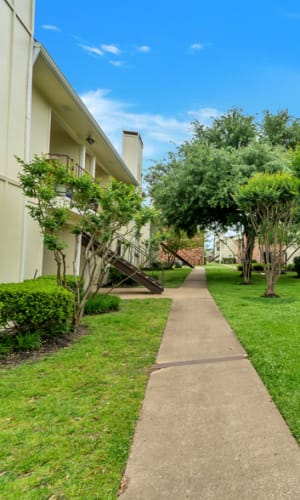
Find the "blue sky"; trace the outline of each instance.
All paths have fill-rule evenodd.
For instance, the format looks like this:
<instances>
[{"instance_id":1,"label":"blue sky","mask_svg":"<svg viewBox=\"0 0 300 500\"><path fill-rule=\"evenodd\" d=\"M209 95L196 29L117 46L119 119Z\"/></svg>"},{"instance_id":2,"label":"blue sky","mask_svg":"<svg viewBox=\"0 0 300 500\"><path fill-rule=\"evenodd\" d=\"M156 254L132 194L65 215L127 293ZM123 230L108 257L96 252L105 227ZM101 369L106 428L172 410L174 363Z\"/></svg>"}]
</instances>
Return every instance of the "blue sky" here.
<instances>
[{"instance_id":1,"label":"blue sky","mask_svg":"<svg viewBox=\"0 0 300 500\"><path fill-rule=\"evenodd\" d=\"M135 0L105 2L97 0L50 1L36 0L36 19L35 36L44 45L74 88L88 106L111 141L120 152L121 129L139 130L144 142L144 166L163 158L173 147L190 137L191 129L190 124L195 118L208 125L212 116L217 116L234 106L242 107L248 114L260 114L265 108L275 112L279 109L288 109L293 116L300 117L300 3L295 0L260 0L242 1L165 0L144 2Z\"/></svg>"}]
</instances>

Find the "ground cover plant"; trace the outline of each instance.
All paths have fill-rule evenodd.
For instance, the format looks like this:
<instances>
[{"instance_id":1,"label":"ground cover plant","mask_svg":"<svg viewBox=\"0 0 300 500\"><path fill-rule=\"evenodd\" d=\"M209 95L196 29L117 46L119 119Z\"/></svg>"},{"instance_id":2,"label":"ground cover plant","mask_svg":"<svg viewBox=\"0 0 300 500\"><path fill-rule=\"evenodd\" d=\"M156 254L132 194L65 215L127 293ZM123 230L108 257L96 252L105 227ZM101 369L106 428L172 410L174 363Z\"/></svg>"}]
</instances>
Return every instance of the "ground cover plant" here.
<instances>
[{"instance_id":1,"label":"ground cover plant","mask_svg":"<svg viewBox=\"0 0 300 500\"><path fill-rule=\"evenodd\" d=\"M183 268L178 268L158 270L146 271L145 272L154 278L162 282L165 288L175 288L180 287L186 278L190 273L192 269L187 267L181 267Z\"/></svg>"},{"instance_id":2,"label":"ground cover plant","mask_svg":"<svg viewBox=\"0 0 300 500\"><path fill-rule=\"evenodd\" d=\"M241 283L240 273L222 265L207 265L207 271L208 285L209 289L223 313L246 350L253 364L289 426L293 434L300 444L300 367L299 363L300 345L300 285L299 280L295 279L297 273L290 273L281 276L277 285L280 297L270 300L263 297L265 282L265 277L256 273L252 275L252 286L244 287Z\"/></svg>"},{"instance_id":3,"label":"ground cover plant","mask_svg":"<svg viewBox=\"0 0 300 500\"><path fill-rule=\"evenodd\" d=\"M93 295L88 299L85 305L84 314L89 315L106 313L112 311L117 311L120 307L121 300L120 297L107 294L98 294L94 296Z\"/></svg>"},{"instance_id":4,"label":"ground cover plant","mask_svg":"<svg viewBox=\"0 0 300 500\"><path fill-rule=\"evenodd\" d=\"M155 358L170 306L171 301L167 299L147 299L141 300L123 301L120 311L99 316L84 317L84 324L89 328L89 334L83 336L73 345L41 360L1 370L0 387L0 498L30 500L67 499L116 499L130 444L143 397L150 367Z\"/></svg>"}]
</instances>

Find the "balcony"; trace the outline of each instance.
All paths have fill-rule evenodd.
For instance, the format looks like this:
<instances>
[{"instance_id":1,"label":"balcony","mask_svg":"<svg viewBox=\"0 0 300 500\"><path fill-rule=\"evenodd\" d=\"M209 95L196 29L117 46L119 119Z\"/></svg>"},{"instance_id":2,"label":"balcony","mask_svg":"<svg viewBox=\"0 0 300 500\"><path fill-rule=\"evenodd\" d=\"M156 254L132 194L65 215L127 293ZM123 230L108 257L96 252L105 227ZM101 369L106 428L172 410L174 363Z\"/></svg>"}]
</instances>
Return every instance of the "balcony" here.
<instances>
[{"instance_id":1,"label":"balcony","mask_svg":"<svg viewBox=\"0 0 300 500\"><path fill-rule=\"evenodd\" d=\"M88 175L92 177L90 173L86 170L82 168L79 164L75 163L73 159L68 155L62 154L52 153L48 153L45 157L49 160L56 160L63 165L65 165L70 171L74 173L77 178L79 178L84 174Z\"/></svg>"}]
</instances>

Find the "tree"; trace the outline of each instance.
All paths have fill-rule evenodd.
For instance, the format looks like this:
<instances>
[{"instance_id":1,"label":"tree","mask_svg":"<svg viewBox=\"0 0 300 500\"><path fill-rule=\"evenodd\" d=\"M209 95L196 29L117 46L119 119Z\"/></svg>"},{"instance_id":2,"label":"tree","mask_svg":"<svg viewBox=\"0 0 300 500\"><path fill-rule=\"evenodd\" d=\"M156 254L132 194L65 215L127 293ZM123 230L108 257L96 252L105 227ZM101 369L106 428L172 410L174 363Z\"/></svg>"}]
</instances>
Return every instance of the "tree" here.
<instances>
[{"instance_id":1,"label":"tree","mask_svg":"<svg viewBox=\"0 0 300 500\"><path fill-rule=\"evenodd\" d=\"M236 149L247 146L255 139L257 132L253 116L245 115L242 109L236 108L232 108L226 113L214 119L211 127L205 127L197 121L193 122L195 138L208 144L213 145L217 148L230 147Z\"/></svg>"},{"instance_id":2,"label":"tree","mask_svg":"<svg viewBox=\"0 0 300 500\"><path fill-rule=\"evenodd\" d=\"M231 147L221 148L207 144L202 140L195 139L179 148L178 156L172 156L170 161L162 168L151 167L147 177L150 187L150 193L155 201L155 205L160 209L167 225L173 225L178 229L185 229L189 235L193 235L199 226L201 229L210 228L224 230L229 227L237 227L243 229L244 254L242 258L243 262L243 275L245 284L249 283L253 246L254 248L255 233L246 213L238 207L232 195L238 185L244 184L255 172L274 172L287 168L287 153L280 148L254 142L245 147L237 149Z\"/></svg>"},{"instance_id":3,"label":"tree","mask_svg":"<svg viewBox=\"0 0 300 500\"><path fill-rule=\"evenodd\" d=\"M266 288L264 294L265 297L275 297L275 285L280 275L284 261L284 256L289 238L289 232L292 226L294 211L299 193L300 181L290 173L286 172L272 173L257 173L249 179L246 184L238 187L234 196L235 201L248 216L259 242L259 244L264 253L264 266L266 277Z\"/></svg>"},{"instance_id":4,"label":"tree","mask_svg":"<svg viewBox=\"0 0 300 500\"><path fill-rule=\"evenodd\" d=\"M114 261L115 255L111 250L112 245L117 241L121 230L123 237L130 236L139 237L141 228L149 221L154 211L143 204L142 192L133 186L111 179L109 184L103 187L87 174L77 177L72 173L72 167L67 168L56 160L48 160L43 157L36 157L32 162L26 163L19 159L24 171L20 176L20 181L25 195L29 198L28 209L32 218L38 222L46 247L53 252L57 267L57 284L68 288L68 282L66 274L66 245L63 234L67 227L71 227L70 231L75 237L77 241L82 237L84 244L84 262L78 277L75 264L77 257L76 252L80 245L75 245L76 250L73 260L73 272L75 283L75 295L74 330L78 328L84 309L84 305L92 290L93 283L97 283L96 292L101 285L109 267ZM66 205L67 198L58 196L57 192L58 186L63 186L70 199L70 206ZM81 293L81 286L86 276L84 294Z\"/></svg>"},{"instance_id":5,"label":"tree","mask_svg":"<svg viewBox=\"0 0 300 500\"><path fill-rule=\"evenodd\" d=\"M286 148L290 148L295 149L300 142L300 126L299 119L295 119L289 115L288 110L281 110L276 114L272 114L267 109L264 113L264 117L262 122L260 125L260 139L268 141L272 145L281 145Z\"/></svg>"}]
</instances>

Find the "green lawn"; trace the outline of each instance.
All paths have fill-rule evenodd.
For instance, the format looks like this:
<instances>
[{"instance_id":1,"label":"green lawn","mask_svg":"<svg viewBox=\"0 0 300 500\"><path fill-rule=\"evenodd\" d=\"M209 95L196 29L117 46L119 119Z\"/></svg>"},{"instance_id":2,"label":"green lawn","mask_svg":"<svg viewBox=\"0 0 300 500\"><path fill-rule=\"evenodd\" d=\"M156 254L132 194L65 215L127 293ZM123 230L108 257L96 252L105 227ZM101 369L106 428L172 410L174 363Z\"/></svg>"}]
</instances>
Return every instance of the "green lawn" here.
<instances>
[{"instance_id":1,"label":"green lawn","mask_svg":"<svg viewBox=\"0 0 300 500\"><path fill-rule=\"evenodd\" d=\"M162 282L165 288L176 288L180 287L186 278L192 270L192 268L186 267L176 268L159 271L160 270L154 271L148 271L147 273L156 279Z\"/></svg>"},{"instance_id":2,"label":"green lawn","mask_svg":"<svg viewBox=\"0 0 300 500\"><path fill-rule=\"evenodd\" d=\"M119 484L126 461L131 440L142 402L151 364L155 358L169 310L171 301L167 299L123 301L119 312L86 318L84 322L89 328L90 334L82 337L73 345L35 362L28 362L17 367L1 369L0 376L0 497L6 500L81 499L116 499Z\"/></svg>"},{"instance_id":3,"label":"green lawn","mask_svg":"<svg viewBox=\"0 0 300 500\"><path fill-rule=\"evenodd\" d=\"M255 273L252 280L253 284L248 286L241 285L240 273L224 266L208 265L206 269L209 288L217 303L248 353L252 362L287 422L296 439L300 442L300 280L295 279L295 273L289 273L281 276L276 290L280 297L271 299L261 297L265 287L265 277Z\"/></svg>"}]
</instances>

